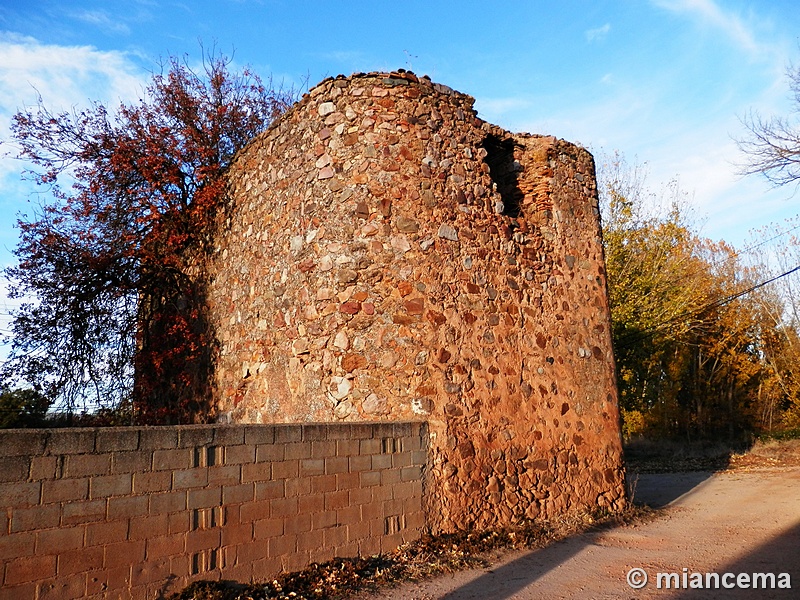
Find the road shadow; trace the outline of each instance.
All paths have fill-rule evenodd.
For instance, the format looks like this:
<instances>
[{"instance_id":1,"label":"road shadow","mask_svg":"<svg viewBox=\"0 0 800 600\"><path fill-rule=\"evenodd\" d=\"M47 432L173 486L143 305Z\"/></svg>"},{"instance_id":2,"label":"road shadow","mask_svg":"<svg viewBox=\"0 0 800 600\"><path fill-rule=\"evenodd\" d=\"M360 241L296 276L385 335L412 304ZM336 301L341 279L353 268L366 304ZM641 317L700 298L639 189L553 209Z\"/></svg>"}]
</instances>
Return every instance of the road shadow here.
<instances>
[{"instance_id":1,"label":"road shadow","mask_svg":"<svg viewBox=\"0 0 800 600\"><path fill-rule=\"evenodd\" d=\"M725 589L721 580L718 588L712 587L715 583L713 576L707 583L703 577L704 589L683 589L676 595L669 595L670 599L689 600L744 599L755 598L773 600L785 600L798 597L798 589L800 581L800 523L731 563L718 567L715 572L722 578L727 572L736 575L749 573L750 587L746 589L737 587ZM759 578L758 589L752 589L753 573L774 573L774 587L770 586L771 579L764 580ZM791 589L779 589L780 573L788 573ZM736 580L728 577L728 584ZM662 588L661 592L667 595L668 591ZM691 578L687 575L687 581L691 582ZM705 587L708 582L709 588Z\"/></svg>"},{"instance_id":2,"label":"road shadow","mask_svg":"<svg viewBox=\"0 0 800 600\"><path fill-rule=\"evenodd\" d=\"M545 548L528 552L509 562L495 568L488 569L484 574L441 597L444 600L485 600L487 588L492 591L491 596L493 600L503 600L513 596L571 559L587 547L595 544L596 537L608 534L609 527L601 527L592 531L557 542ZM636 502L656 508L665 506L702 485L714 473L708 472L682 473L643 474L637 475Z\"/></svg>"},{"instance_id":3,"label":"road shadow","mask_svg":"<svg viewBox=\"0 0 800 600\"><path fill-rule=\"evenodd\" d=\"M664 473L657 474L643 473L628 473L626 480L629 498L636 504L653 508L663 508L700 486L712 476L713 472L696 471L698 472Z\"/></svg>"}]
</instances>

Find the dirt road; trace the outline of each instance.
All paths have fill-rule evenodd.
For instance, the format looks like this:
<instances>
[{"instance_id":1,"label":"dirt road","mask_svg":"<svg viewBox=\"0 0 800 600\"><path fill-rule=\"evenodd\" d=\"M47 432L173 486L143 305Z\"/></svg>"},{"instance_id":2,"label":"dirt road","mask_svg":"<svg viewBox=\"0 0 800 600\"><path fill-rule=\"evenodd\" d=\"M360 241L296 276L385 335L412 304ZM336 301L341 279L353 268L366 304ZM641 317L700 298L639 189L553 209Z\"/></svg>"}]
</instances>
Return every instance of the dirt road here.
<instances>
[{"instance_id":1,"label":"dirt road","mask_svg":"<svg viewBox=\"0 0 800 600\"><path fill-rule=\"evenodd\" d=\"M576 536L541 550L513 552L501 555L490 568L466 571L420 583L406 584L368 597L372 600L402 599L407 600L462 600L547 599L755 598L800 599L800 467L715 473L676 473L640 476L633 483L637 502L665 508L664 513L651 522ZM650 581L641 589L633 589L626 581L626 575L633 568L644 569ZM775 573L775 589L753 589L752 573ZM714 585L713 577L706 582L705 573L719 573L719 589L687 589L692 582L697 583L694 573L702 573L702 586ZM672 589L666 589L667 579L662 577L661 589L657 588L658 573L677 573L669 581ZM738 588L737 574L748 574L750 589ZM792 589L776 589L787 582L786 572ZM737 587L724 589L726 583ZM682 580L686 568L686 586Z\"/></svg>"}]
</instances>

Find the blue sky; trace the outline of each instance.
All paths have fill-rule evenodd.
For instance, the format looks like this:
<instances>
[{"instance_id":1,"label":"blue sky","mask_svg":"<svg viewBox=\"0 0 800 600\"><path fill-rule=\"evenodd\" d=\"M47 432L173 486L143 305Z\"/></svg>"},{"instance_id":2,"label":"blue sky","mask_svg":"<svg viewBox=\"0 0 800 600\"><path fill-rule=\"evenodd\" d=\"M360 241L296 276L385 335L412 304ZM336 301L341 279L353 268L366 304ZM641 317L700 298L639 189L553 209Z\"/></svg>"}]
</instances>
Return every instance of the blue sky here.
<instances>
[{"instance_id":1,"label":"blue sky","mask_svg":"<svg viewBox=\"0 0 800 600\"><path fill-rule=\"evenodd\" d=\"M749 229L800 214L800 199L790 189L772 190L761 178L739 178L734 165L742 159L732 138L743 134L740 118L753 109L765 114L789 114L791 105L785 71L791 62L800 62L800 11L793 0L605 0L550 2L536 0L496 2L409 0L403 2L270 0L129 0L125 2L0 0L0 139L8 139L8 124L16 109L34 103L38 92L52 109L82 107L94 98L113 105L136 98L162 57L188 54L191 60L200 60L200 45L213 46L275 81L298 86L342 73L407 68L474 96L481 117L511 130L550 134L584 145L598 156L619 150L631 161L648 163L650 186L658 189L677 177L708 237L745 246ZM30 185L20 180L23 165L9 157L14 148L0 145L0 265L10 264L16 240L15 219L34 199Z\"/></svg>"}]
</instances>

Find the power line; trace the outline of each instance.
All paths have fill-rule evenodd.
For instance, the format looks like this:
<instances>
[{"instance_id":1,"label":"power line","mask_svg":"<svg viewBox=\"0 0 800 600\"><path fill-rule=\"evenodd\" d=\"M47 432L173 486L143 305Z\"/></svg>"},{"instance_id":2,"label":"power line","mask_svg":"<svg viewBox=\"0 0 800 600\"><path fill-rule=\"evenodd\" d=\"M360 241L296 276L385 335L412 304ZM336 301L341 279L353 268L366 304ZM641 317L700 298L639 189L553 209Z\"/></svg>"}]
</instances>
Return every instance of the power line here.
<instances>
[{"instance_id":1,"label":"power line","mask_svg":"<svg viewBox=\"0 0 800 600\"><path fill-rule=\"evenodd\" d=\"M653 335L664 328L687 318L697 316L708 310L721 307L733 301L758 289L794 273L800 271L800 264L785 272L740 291L707 304L701 308L685 312L678 315L646 330L638 331L628 336L624 336L620 343L621 347L628 347Z\"/></svg>"}]
</instances>

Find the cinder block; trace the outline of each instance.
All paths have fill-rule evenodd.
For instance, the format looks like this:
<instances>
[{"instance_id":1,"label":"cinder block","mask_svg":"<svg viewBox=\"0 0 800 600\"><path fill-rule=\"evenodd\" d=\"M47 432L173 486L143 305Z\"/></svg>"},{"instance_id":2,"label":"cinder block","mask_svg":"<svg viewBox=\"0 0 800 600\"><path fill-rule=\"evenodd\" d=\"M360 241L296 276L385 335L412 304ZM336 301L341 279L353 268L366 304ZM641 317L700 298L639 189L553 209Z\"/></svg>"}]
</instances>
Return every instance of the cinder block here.
<instances>
[{"instance_id":1,"label":"cinder block","mask_svg":"<svg viewBox=\"0 0 800 600\"><path fill-rule=\"evenodd\" d=\"M260 463L284 460L284 448L283 444L267 443L269 444L261 444L256 447L256 462Z\"/></svg>"},{"instance_id":2,"label":"cinder block","mask_svg":"<svg viewBox=\"0 0 800 600\"><path fill-rule=\"evenodd\" d=\"M285 497L285 489L283 480L271 480L269 481L255 483L255 499L259 501Z\"/></svg>"},{"instance_id":3,"label":"cinder block","mask_svg":"<svg viewBox=\"0 0 800 600\"><path fill-rule=\"evenodd\" d=\"M190 509L217 507L221 505L222 501L222 489L218 487L214 488L198 489L192 489L188 491L187 506Z\"/></svg>"},{"instance_id":4,"label":"cinder block","mask_svg":"<svg viewBox=\"0 0 800 600\"><path fill-rule=\"evenodd\" d=\"M338 510L349 505L349 493L345 490L340 491L328 492L325 493L325 510Z\"/></svg>"},{"instance_id":5,"label":"cinder block","mask_svg":"<svg viewBox=\"0 0 800 600\"><path fill-rule=\"evenodd\" d=\"M87 454L91 453L95 451L95 441L97 429L89 428L76 428L74 429L57 429L49 432L44 450L44 453L50 455L64 455Z\"/></svg>"},{"instance_id":6,"label":"cinder block","mask_svg":"<svg viewBox=\"0 0 800 600\"><path fill-rule=\"evenodd\" d=\"M214 443L214 426L206 425L183 425L177 427L178 435L178 447L189 449L210 445Z\"/></svg>"},{"instance_id":7,"label":"cinder block","mask_svg":"<svg viewBox=\"0 0 800 600\"><path fill-rule=\"evenodd\" d=\"M36 481L50 479L54 479L56 476L56 470L58 463L58 457L54 456L32 456L30 463L29 480Z\"/></svg>"},{"instance_id":8,"label":"cinder block","mask_svg":"<svg viewBox=\"0 0 800 600\"><path fill-rule=\"evenodd\" d=\"M241 480L241 465L235 464L229 465L215 466L208 469L208 486L230 486L239 484Z\"/></svg>"},{"instance_id":9,"label":"cinder block","mask_svg":"<svg viewBox=\"0 0 800 600\"><path fill-rule=\"evenodd\" d=\"M41 580L43 579L55 577L57 561L56 556L52 555L45 555L41 556L30 556L13 559L6 563L3 587L17 585Z\"/></svg>"},{"instance_id":10,"label":"cinder block","mask_svg":"<svg viewBox=\"0 0 800 600\"><path fill-rule=\"evenodd\" d=\"M324 563L333 560L335 556L333 548L323 547L325 546L319 545L308 549L309 553L309 562ZM298 540L298 546L300 543L299 538Z\"/></svg>"},{"instance_id":11,"label":"cinder block","mask_svg":"<svg viewBox=\"0 0 800 600\"><path fill-rule=\"evenodd\" d=\"M278 557L274 558L261 558L252 562L252 576L254 580L265 579L270 579L281 572L282 566L281 559Z\"/></svg>"},{"instance_id":12,"label":"cinder block","mask_svg":"<svg viewBox=\"0 0 800 600\"><path fill-rule=\"evenodd\" d=\"M372 454L372 470L390 469L392 466L392 454Z\"/></svg>"},{"instance_id":13,"label":"cinder block","mask_svg":"<svg viewBox=\"0 0 800 600\"><path fill-rule=\"evenodd\" d=\"M348 457L333 456L324 459L325 461L325 473L328 474L348 473L349 462Z\"/></svg>"},{"instance_id":14,"label":"cinder block","mask_svg":"<svg viewBox=\"0 0 800 600\"><path fill-rule=\"evenodd\" d=\"M150 471L152 472L133 473L132 492L136 494L155 493L165 492L171 490L172 486L172 471Z\"/></svg>"},{"instance_id":15,"label":"cinder block","mask_svg":"<svg viewBox=\"0 0 800 600\"><path fill-rule=\"evenodd\" d=\"M422 478L422 470L420 466L410 466L402 468L401 477L402 481L414 481L418 480Z\"/></svg>"},{"instance_id":16,"label":"cinder block","mask_svg":"<svg viewBox=\"0 0 800 600\"><path fill-rule=\"evenodd\" d=\"M334 550L336 556L353 558L358 556L358 543L354 542L347 542L336 546Z\"/></svg>"},{"instance_id":17,"label":"cinder block","mask_svg":"<svg viewBox=\"0 0 800 600\"><path fill-rule=\"evenodd\" d=\"M348 456L348 469L351 473L355 472L371 470L372 466L372 461L371 456L367 455L359 455L355 456Z\"/></svg>"},{"instance_id":18,"label":"cinder block","mask_svg":"<svg viewBox=\"0 0 800 600\"><path fill-rule=\"evenodd\" d=\"M13 586L9 585L0 587L0 600L15 600L32 598L36 598L38 594L38 585L36 582L32 582Z\"/></svg>"},{"instance_id":19,"label":"cinder block","mask_svg":"<svg viewBox=\"0 0 800 600\"><path fill-rule=\"evenodd\" d=\"M177 448L178 442L178 428L171 426L169 427L149 427L141 428L139 438L140 438L139 445L140 450L156 450Z\"/></svg>"},{"instance_id":20,"label":"cinder block","mask_svg":"<svg viewBox=\"0 0 800 600\"><path fill-rule=\"evenodd\" d=\"M62 552L79 549L84 547L85 533L85 526L77 526L61 528L46 529L36 532L36 554L43 555L57 555Z\"/></svg>"},{"instance_id":21,"label":"cinder block","mask_svg":"<svg viewBox=\"0 0 800 600\"><path fill-rule=\"evenodd\" d=\"M255 500L255 485L252 483L245 483L247 484L231 485L232 486L227 485L222 487L222 502L224 505L233 504L238 504Z\"/></svg>"},{"instance_id":22,"label":"cinder block","mask_svg":"<svg viewBox=\"0 0 800 600\"><path fill-rule=\"evenodd\" d=\"M272 463L272 479L287 479L299 477L299 460L285 460L281 462Z\"/></svg>"},{"instance_id":23,"label":"cinder block","mask_svg":"<svg viewBox=\"0 0 800 600\"><path fill-rule=\"evenodd\" d=\"M177 449L154 450L152 460L152 469L155 471L184 469L189 468L193 466L193 449L189 448L175 448Z\"/></svg>"},{"instance_id":24,"label":"cinder block","mask_svg":"<svg viewBox=\"0 0 800 600\"><path fill-rule=\"evenodd\" d=\"M412 453L408 451L403 451L392 454L392 468L398 468L407 467L412 464Z\"/></svg>"},{"instance_id":25,"label":"cinder block","mask_svg":"<svg viewBox=\"0 0 800 600\"><path fill-rule=\"evenodd\" d=\"M349 489L350 505L359 505L371 503L373 499L373 487L367 487L365 488L357 487Z\"/></svg>"},{"instance_id":26,"label":"cinder block","mask_svg":"<svg viewBox=\"0 0 800 600\"><path fill-rule=\"evenodd\" d=\"M245 427L239 424L233 425L218 425L213 425L213 444L221 446L230 446L243 445L245 436Z\"/></svg>"},{"instance_id":27,"label":"cinder block","mask_svg":"<svg viewBox=\"0 0 800 600\"><path fill-rule=\"evenodd\" d=\"M149 515L156 515L172 513L185 510L187 509L187 491L175 491L162 493L148 494L149 506Z\"/></svg>"},{"instance_id":28,"label":"cinder block","mask_svg":"<svg viewBox=\"0 0 800 600\"><path fill-rule=\"evenodd\" d=\"M142 539L146 540L151 537L165 536L169 534L169 519L168 515L163 514L161 515L155 515L136 518L131 520L129 529L128 540L134 540Z\"/></svg>"},{"instance_id":29,"label":"cinder block","mask_svg":"<svg viewBox=\"0 0 800 600\"><path fill-rule=\"evenodd\" d=\"M273 463L269 462L258 462L260 463L242 465L241 482L245 483L269 481L273 479L272 472Z\"/></svg>"},{"instance_id":30,"label":"cinder block","mask_svg":"<svg viewBox=\"0 0 800 600\"><path fill-rule=\"evenodd\" d=\"M152 451L148 450L139 450L135 451L113 452L112 459L111 472L115 474L126 473L141 473L152 470Z\"/></svg>"},{"instance_id":31,"label":"cinder block","mask_svg":"<svg viewBox=\"0 0 800 600\"><path fill-rule=\"evenodd\" d=\"M168 558L186 553L185 544L186 539L184 534L169 535L146 538L146 545L145 549L147 561L155 560L163 558Z\"/></svg>"},{"instance_id":32,"label":"cinder block","mask_svg":"<svg viewBox=\"0 0 800 600\"><path fill-rule=\"evenodd\" d=\"M253 522L253 539L257 541L264 541L277 536L282 536L284 533L284 518L267 518L259 520Z\"/></svg>"},{"instance_id":33,"label":"cinder block","mask_svg":"<svg viewBox=\"0 0 800 600\"><path fill-rule=\"evenodd\" d=\"M302 425L294 424L280 424L275 426L275 443L278 444L296 443L302 441Z\"/></svg>"},{"instance_id":34,"label":"cinder block","mask_svg":"<svg viewBox=\"0 0 800 600\"><path fill-rule=\"evenodd\" d=\"M140 564L133 565L131 569L131 586L134 588L148 584L159 582L163 587L163 583L168 580L170 573L170 564L168 559L163 558L158 560L148 560Z\"/></svg>"},{"instance_id":35,"label":"cinder block","mask_svg":"<svg viewBox=\"0 0 800 600\"><path fill-rule=\"evenodd\" d=\"M91 498L104 498L114 496L126 495L132 493L132 475L128 473L122 474L104 476L91 478L90 483L90 494Z\"/></svg>"},{"instance_id":36,"label":"cinder block","mask_svg":"<svg viewBox=\"0 0 800 600\"><path fill-rule=\"evenodd\" d=\"M0 456L0 483L5 482L22 482L27 480L31 466L31 456Z\"/></svg>"},{"instance_id":37,"label":"cinder block","mask_svg":"<svg viewBox=\"0 0 800 600\"><path fill-rule=\"evenodd\" d=\"M296 514L296 515L288 517L284 520L284 535L289 535L296 536L297 533L306 532L311 530L311 514Z\"/></svg>"},{"instance_id":38,"label":"cinder block","mask_svg":"<svg viewBox=\"0 0 800 600\"><path fill-rule=\"evenodd\" d=\"M271 517L290 517L298 514L298 505L299 505L297 497L290 497L286 498L277 498L270 501Z\"/></svg>"},{"instance_id":39,"label":"cinder block","mask_svg":"<svg viewBox=\"0 0 800 600\"><path fill-rule=\"evenodd\" d=\"M148 498L145 494L140 496L118 497L108 499L108 520L118 520L136 518L144 516L148 514Z\"/></svg>"},{"instance_id":40,"label":"cinder block","mask_svg":"<svg viewBox=\"0 0 800 600\"><path fill-rule=\"evenodd\" d=\"M221 538L221 532L219 528L193 531L186 534L186 553L195 553L207 549L216 548L220 546Z\"/></svg>"},{"instance_id":41,"label":"cinder block","mask_svg":"<svg viewBox=\"0 0 800 600\"><path fill-rule=\"evenodd\" d=\"M255 446L240 444L242 445L225 446L224 457L224 461L226 465L235 465L255 462L256 448Z\"/></svg>"},{"instance_id":42,"label":"cinder block","mask_svg":"<svg viewBox=\"0 0 800 600\"><path fill-rule=\"evenodd\" d=\"M385 469L381 471L381 486L393 486L401 481L401 471L398 469Z\"/></svg>"},{"instance_id":43,"label":"cinder block","mask_svg":"<svg viewBox=\"0 0 800 600\"><path fill-rule=\"evenodd\" d=\"M96 436L95 447L95 452L110 452L133 451L138 450L139 444L139 429L134 427L115 427L98 429Z\"/></svg>"},{"instance_id":44,"label":"cinder block","mask_svg":"<svg viewBox=\"0 0 800 600\"><path fill-rule=\"evenodd\" d=\"M229 546L250 543L253 539L253 524L247 523L248 524L231 525L227 525L221 529L221 542L223 546Z\"/></svg>"},{"instance_id":45,"label":"cinder block","mask_svg":"<svg viewBox=\"0 0 800 600\"><path fill-rule=\"evenodd\" d=\"M310 514L324 511L325 509L324 494L305 494L298 497L298 512L301 514Z\"/></svg>"},{"instance_id":46,"label":"cinder block","mask_svg":"<svg viewBox=\"0 0 800 600\"><path fill-rule=\"evenodd\" d=\"M372 437L360 440L360 446L359 455L374 455L380 453L382 450L382 443L381 439L371 438Z\"/></svg>"},{"instance_id":47,"label":"cinder block","mask_svg":"<svg viewBox=\"0 0 800 600\"><path fill-rule=\"evenodd\" d=\"M270 502L266 501L257 501L242 504L239 508L239 518L241 523L253 522L265 519L268 519L272 516Z\"/></svg>"},{"instance_id":48,"label":"cinder block","mask_svg":"<svg viewBox=\"0 0 800 600\"><path fill-rule=\"evenodd\" d=\"M315 459L305 459L300 461L300 468L299 472L300 476L305 477L324 474L325 470L325 460L320 458Z\"/></svg>"},{"instance_id":49,"label":"cinder block","mask_svg":"<svg viewBox=\"0 0 800 600\"><path fill-rule=\"evenodd\" d=\"M320 440L311 442L311 458L319 459L337 455L337 440Z\"/></svg>"},{"instance_id":50,"label":"cinder block","mask_svg":"<svg viewBox=\"0 0 800 600\"><path fill-rule=\"evenodd\" d=\"M282 560L282 564L285 571L292 572L301 570L305 568L309 565L309 553L306 551L302 551L296 550L295 552L285 555Z\"/></svg>"},{"instance_id":51,"label":"cinder block","mask_svg":"<svg viewBox=\"0 0 800 600\"><path fill-rule=\"evenodd\" d=\"M14 533L60 526L61 508L57 503L52 505L36 506L28 508L12 509L11 520L10 533Z\"/></svg>"},{"instance_id":52,"label":"cinder block","mask_svg":"<svg viewBox=\"0 0 800 600\"><path fill-rule=\"evenodd\" d=\"M310 483L311 493L316 493L327 492L336 490L336 475L320 475L309 478Z\"/></svg>"},{"instance_id":53,"label":"cinder block","mask_svg":"<svg viewBox=\"0 0 800 600\"><path fill-rule=\"evenodd\" d=\"M375 424L373 423L354 423L352 424L348 424L347 435L337 436L341 439L347 439L348 437L352 439L366 440L374 438Z\"/></svg>"},{"instance_id":54,"label":"cinder block","mask_svg":"<svg viewBox=\"0 0 800 600\"><path fill-rule=\"evenodd\" d=\"M348 522L348 540L351 542L359 542L359 549L360 547L360 542L370 537L370 527L369 522L356 521L354 522Z\"/></svg>"},{"instance_id":55,"label":"cinder block","mask_svg":"<svg viewBox=\"0 0 800 600\"><path fill-rule=\"evenodd\" d=\"M169 534L185 533L191 531L192 525L191 512L187 510L175 513L168 514L169 530Z\"/></svg>"},{"instance_id":56,"label":"cinder block","mask_svg":"<svg viewBox=\"0 0 800 600\"><path fill-rule=\"evenodd\" d=\"M27 556L31 556L35 553L36 535L32 530L28 532L16 533L0 535L0 560L6 560L10 558L19 558Z\"/></svg>"},{"instance_id":57,"label":"cinder block","mask_svg":"<svg viewBox=\"0 0 800 600\"><path fill-rule=\"evenodd\" d=\"M2 448L3 455L7 457L16 456L30 456L41 455L44 451L47 432L43 430L0 430L0 448Z\"/></svg>"},{"instance_id":58,"label":"cinder block","mask_svg":"<svg viewBox=\"0 0 800 600\"><path fill-rule=\"evenodd\" d=\"M275 438L275 425L248 425L244 427L244 443L248 445L274 444Z\"/></svg>"},{"instance_id":59,"label":"cinder block","mask_svg":"<svg viewBox=\"0 0 800 600\"><path fill-rule=\"evenodd\" d=\"M311 452L312 444L305 442L298 443L287 443L284 447L284 460L299 459L307 459L311 457Z\"/></svg>"},{"instance_id":60,"label":"cinder block","mask_svg":"<svg viewBox=\"0 0 800 600\"><path fill-rule=\"evenodd\" d=\"M92 477L110 474L111 456L108 452L101 454L73 454L65 457L64 468L64 477Z\"/></svg>"},{"instance_id":61,"label":"cinder block","mask_svg":"<svg viewBox=\"0 0 800 600\"><path fill-rule=\"evenodd\" d=\"M360 484L360 474L357 472L353 473L349 472L345 472L336 474L336 482L337 490L350 490L357 489Z\"/></svg>"},{"instance_id":62,"label":"cinder block","mask_svg":"<svg viewBox=\"0 0 800 600\"><path fill-rule=\"evenodd\" d=\"M18 508L24 508L38 505L40 501L42 484L38 481L29 482L21 481L19 482L0 483L0 498L3 506L7 508L13 507ZM0 534L5 533L3 530Z\"/></svg>"},{"instance_id":63,"label":"cinder block","mask_svg":"<svg viewBox=\"0 0 800 600\"><path fill-rule=\"evenodd\" d=\"M127 538L128 532L128 520L116 521L95 523L91 523L86 526L85 542L86 546L99 546L124 542Z\"/></svg>"},{"instance_id":64,"label":"cinder block","mask_svg":"<svg viewBox=\"0 0 800 600\"><path fill-rule=\"evenodd\" d=\"M75 600L84 598L85 582L85 575L76 575L69 577L59 577L54 580L49 580L40 582L38 588L36 597L40 600Z\"/></svg>"},{"instance_id":65,"label":"cinder block","mask_svg":"<svg viewBox=\"0 0 800 600\"><path fill-rule=\"evenodd\" d=\"M289 479L285 481L285 497L306 495L311 493L310 478L306 477L301 477L294 479Z\"/></svg>"},{"instance_id":66,"label":"cinder block","mask_svg":"<svg viewBox=\"0 0 800 600\"><path fill-rule=\"evenodd\" d=\"M380 471L361 471L360 474L361 487L375 486L380 485L381 481L381 475Z\"/></svg>"},{"instance_id":67,"label":"cinder block","mask_svg":"<svg viewBox=\"0 0 800 600\"><path fill-rule=\"evenodd\" d=\"M336 440L336 449L335 454L339 456L357 456L360 452L360 440L356 439L345 439L343 440Z\"/></svg>"},{"instance_id":68,"label":"cinder block","mask_svg":"<svg viewBox=\"0 0 800 600\"><path fill-rule=\"evenodd\" d=\"M381 553L387 554L393 551L404 542L402 533L394 533L396 534L385 535L380 538L381 542Z\"/></svg>"},{"instance_id":69,"label":"cinder block","mask_svg":"<svg viewBox=\"0 0 800 600\"><path fill-rule=\"evenodd\" d=\"M70 478L42 482L42 504L76 501L89 499L89 478Z\"/></svg>"},{"instance_id":70,"label":"cinder block","mask_svg":"<svg viewBox=\"0 0 800 600\"><path fill-rule=\"evenodd\" d=\"M337 521L341 524L345 524L349 526L352 524L361 522L361 506L349 506L349 505L337 510Z\"/></svg>"},{"instance_id":71,"label":"cinder block","mask_svg":"<svg viewBox=\"0 0 800 600\"><path fill-rule=\"evenodd\" d=\"M312 530L329 528L339 525L335 509L330 511L316 512L312 514Z\"/></svg>"},{"instance_id":72,"label":"cinder block","mask_svg":"<svg viewBox=\"0 0 800 600\"><path fill-rule=\"evenodd\" d=\"M182 489L194 487L202 487L207 485L208 481L208 468L195 468L193 469L181 470L173 472L173 478L172 489Z\"/></svg>"},{"instance_id":73,"label":"cinder block","mask_svg":"<svg viewBox=\"0 0 800 600\"><path fill-rule=\"evenodd\" d=\"M285 535L270 537L267 542L267 546L268 550L267 557L272 558L279 558L283 559L288 555L296 552L296 537L287 535Z\"/></svg>"},{"instance_id":74,"label":"cinder block","mask_svg":"<svg viewBox=\"0 0 800 600\"><path fill-rule=\"evenodd\" d=\"M302 440L306 443L317 441L327 440L329 428L327 424L321 423L316 423L312 424L306 424L302 425Z\"/></svg>"},{"instance_id":75,"label":"cinder block","mask_svg":"<svg viewBox=\"0 0 800 600\"><path fill-rule=\"evenodd\" d=\"M358 540L359 556L366 557L377 555L381 553L380 538L369 536Z\"/></svg>"},{"instance_id":76,"label":"cinder block","mask_svg":"<svg viewBox=\"0 0 800 600\"><path fill-rule=\"evenodd\" d=\"M100 522L106 520L106 514L107 502L104 498L99 500L89 500L69 502L63 505L63 509L61 521L62 526L69 525L76 525L85 523Z\"/></svg>"},{"instance_id":77,"label":"cinder block","mask_svg":"<svg viewBox=\"0 0 800 600\"><path fill-rule=\"evenodd\" d=\"M101 569L104 561L104 551L102 547L92 547L76 550L72 550L57 552L57 573L59 580L79 573L88 571Z\"/></svg>"},{"instance_id":78,"label":"cinder block","mask_svg":"<svg viewBox=\"0 0 800 600\"><path fill-rule=\"evenodd\" d=\"M86 581L86 594L93 599L102 600L108 600L107 591L118 592L116 591L125 590L129 587L130 577L130 566L123 566L125 567L106 568L101 571L87 574ZM120 597L125 598L121 592Z\"/></svg>"}]
</instances>

